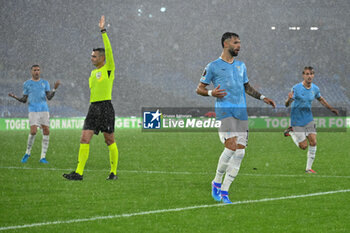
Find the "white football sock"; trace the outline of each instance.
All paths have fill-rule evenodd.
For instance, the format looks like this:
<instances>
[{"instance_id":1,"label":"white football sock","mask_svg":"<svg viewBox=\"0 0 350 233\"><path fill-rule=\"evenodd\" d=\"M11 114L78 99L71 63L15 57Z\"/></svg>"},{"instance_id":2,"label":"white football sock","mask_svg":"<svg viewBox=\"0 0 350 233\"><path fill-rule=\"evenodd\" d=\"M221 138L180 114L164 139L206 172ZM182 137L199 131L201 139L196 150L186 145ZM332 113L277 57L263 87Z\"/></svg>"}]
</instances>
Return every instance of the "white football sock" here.
<instances>
[{"instance_id":1,"label":"white football sock","mask_svg":"<svg viewBox=\"0 0 350 233\"><path fill-rule=\"evenodd\" d=\"M239 172L240 166L245 154L245 149L237 149L235 155L231 158L230 163L227 169L224 181L221 188L222 191L228 191L231 184L234 180Z\"/></svg>"},{"instance_id":2,"label":"white football sock","mask_svg":"<svg viewBox=\"0 0 350 233\"><path fill-rule=\"evenodd\" d=\"M299 143L297 142L297 138L294 133L295 132L289 132L289 134L290 134L293 141L296 145L298 147L299 147Z\"/></svg>"},{"instance_id":3,"label":"white football sock","mask_svg":"<svg viewBox=\"0 0 350 233\"><path fill-rule=\"evenodd\" d=\"M216 175L214 179L214 182L219 183L223 182L222 181L223 176L226 171L227 168L230 160L233 155L235 154L235 151L229 149L225 147L225 148L220 157L217 168Z\"/></svg>"},{"instance_id":4,"label":"white football sock","mask_svg":"<svg viewBox=\"0 0 350 233\"><path fill-rule=\"evenodd\" d=\"M29 134L27 144L26 154L30 155L32 147L34 143L36 135Z\"/></svg>"},{"instance_id":5,"label":"white football sock","mask_svg":"<svg viewBox=\"0 0 350 233\"><path fill-rule=\"evenodd\" d=\"M309 149L307 155L307 163L306 170L310 170L312 167L313 162L314 162L317 146L309 146Z\"/></svg>"},{"instance_id":6,"label":"white football sock","mask_svg":"<svg viewBox=\"0 0 350 233\"><path fill-rule=\"evenodd\" d=\"M49 142L49 135L43 135L42 142L42 146L41 159L46 157L46 153L48 148Z\"/></svg>"}]
</instances>

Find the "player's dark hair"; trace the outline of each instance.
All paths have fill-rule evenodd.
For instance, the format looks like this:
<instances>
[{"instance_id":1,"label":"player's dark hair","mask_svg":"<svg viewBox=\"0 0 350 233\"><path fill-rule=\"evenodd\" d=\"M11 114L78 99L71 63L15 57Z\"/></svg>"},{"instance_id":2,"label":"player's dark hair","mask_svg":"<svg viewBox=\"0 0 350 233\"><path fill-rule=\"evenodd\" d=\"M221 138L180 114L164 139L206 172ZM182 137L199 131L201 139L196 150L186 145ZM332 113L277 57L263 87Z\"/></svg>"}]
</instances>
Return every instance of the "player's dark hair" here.
<instances>
[{"instance_id":1,"label":"player's dark hair","mask_svg":"<svg viewBox=\"0 0 350 233\"><path fill-rule=\"evenodd\" d=\"M98 51L100 55L101 56L105 56L105 49L103 48L93 48L94 53L96 51Z\"/></svg>"},{"instance_id":2,"label":"player's dark hair","mask_svg":"<svg viewBox=\"0 0 350 233\"><path fill-rule=\"evenodd\" d=\"M307 67L304 67L302 74L305 74L305 70L309 70L309 71L314 73L314 71L313 67L309 66L305 66Z\"/></svg>"},{"instance_id":3,"label":"player's dark hair","mask_svg":"<svg viewBox=\"0 0 350 233\"><path fill-rule=\"evenodd\" d=\"M221 40L222 47L224 48L224 41L228 39L231 39L233 37L239 38L239 35L235 33L231 32L227 32L223 34Z\"/></svg>"},{"instance_id":4,"label":"player's dark hair","mask_svg":"<svg viewBox=\"0 0 350 233\"><path fill-rule=\"evenodd\" d=\"M31 66L31 70L35 67L39 67L39 68L41 67L37 64L35 64Z\"/></svg>"}]
</instances>

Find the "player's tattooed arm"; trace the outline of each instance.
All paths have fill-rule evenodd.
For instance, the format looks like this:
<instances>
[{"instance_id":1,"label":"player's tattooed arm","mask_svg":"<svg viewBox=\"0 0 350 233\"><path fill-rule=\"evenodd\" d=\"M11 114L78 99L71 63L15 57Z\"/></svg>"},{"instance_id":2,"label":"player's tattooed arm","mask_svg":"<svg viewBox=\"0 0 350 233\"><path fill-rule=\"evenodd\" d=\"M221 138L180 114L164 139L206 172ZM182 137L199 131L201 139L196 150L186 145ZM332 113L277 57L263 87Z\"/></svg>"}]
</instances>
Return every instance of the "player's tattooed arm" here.
<instances>
[{"instance_id":1,"label":"player's tattooed arm","mask_svg":"<svg viewBox=\"0 0 350 233\"><path fill-rule=\"evenodd\" d=\"M264 96L256 90L251 86L250 86L249 82L245 84L244 83L245 91L246 93L251 96L257 99L263 100L265 103L270 105L274 108L276 107L276 103L271 99L268 98Z\"/></svg>"},{"instance_id":2,"label":"player's tattooed arm","mask_svg":"<svg viewBox=\"0 0 350 233\"><path fill-rule=\"evenodd\" d=\"M50 100L54 97L55 93L55 91L51 90L53 91L47 91L46 94L47 99Z\"/></svg>"},{"instance_id":3,"label":"player's tattooed arm","mask_svg":"<svg viewBox=\"0 0 350 233\"><path fill-rule=\"evenodd\" d=\"M19 102L26 103L28 98L28 95L22 95L24 96L20 98L13 94L14 93L9 93L8 95L13 98L19 101Z\"/></svg>"},{"instance_id":4,"label":"player's tattooed arm","mask_svg":"<svg viewBox=\"0 0 350 233\"><path fill-rule=\"evenodd\" d=\"M60 80L59 80L55 82L54 85L54 89L51 91L47 91L46 94L47 99L50 100L54 97L56 89L57 89L60 84Z\"/></svg>"},{"instance_id":5,"label":"player's tattooed arm","mask_svg":"<svg viewBox=\"0 0 350 233\"><path fill-rule=\"evenodd\" d=\"M257 99L261 99L260 98L262 94L260 93L252 87L249 83L249 82L245 84L244 83L245 91L246 93L251 96Z\"/></svg>"}]
</instances>

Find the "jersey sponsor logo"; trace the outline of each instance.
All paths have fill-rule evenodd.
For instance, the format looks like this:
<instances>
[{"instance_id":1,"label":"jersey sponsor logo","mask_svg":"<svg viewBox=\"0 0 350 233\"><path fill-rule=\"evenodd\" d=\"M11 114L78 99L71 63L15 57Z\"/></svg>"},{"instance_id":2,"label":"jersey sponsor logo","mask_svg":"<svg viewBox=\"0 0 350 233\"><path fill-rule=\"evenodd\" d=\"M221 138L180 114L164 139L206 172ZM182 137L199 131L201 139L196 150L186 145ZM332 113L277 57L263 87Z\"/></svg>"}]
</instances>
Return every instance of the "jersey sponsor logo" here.
<instances>
[{"instance_id":1,"label":"jersey sponsor logo","mask_svg":"<svg viewBox=\"0 0 350 233\"><path fill-rule=\"evenodd\" d=\"M202 74L203 78L207 73L207 72L205 68Z\"/></svg>"},{"instance_id":2,"label":"jersey sponsor logo","mask_svg":"<svg viewBox=\"0 0 350 233\"><path fill-rule=\"evenodd\" d=\"M97 72L96 74L96 78L99 80L101 77L102 76L101 72Z\"/></svg>"}]
</instances>

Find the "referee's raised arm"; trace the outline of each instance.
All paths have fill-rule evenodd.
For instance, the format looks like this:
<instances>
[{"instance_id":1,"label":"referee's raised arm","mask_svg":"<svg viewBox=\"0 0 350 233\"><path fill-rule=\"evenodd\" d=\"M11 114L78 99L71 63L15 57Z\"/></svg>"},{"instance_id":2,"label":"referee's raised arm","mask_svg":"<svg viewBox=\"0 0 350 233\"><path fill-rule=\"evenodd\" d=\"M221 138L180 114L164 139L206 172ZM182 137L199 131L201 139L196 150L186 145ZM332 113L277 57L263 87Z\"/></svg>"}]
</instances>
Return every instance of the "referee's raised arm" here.
<instances>
[{"instance_id":1,"label":"referee's raised arm","mask_svg":"<svg viewBox=\"0 0 350 233\"><path fill-rule=\"evenodd\" d=\"M114 60L113 55L112 48L108 37L106 32L105 23L105 17L106 16L102 15L100 20L99 25L102 35L104 45L105 49L105 57L106 61L105 65L107 68L107 70L114 70L115 68Z\"/></svg>"}]
</instances>

